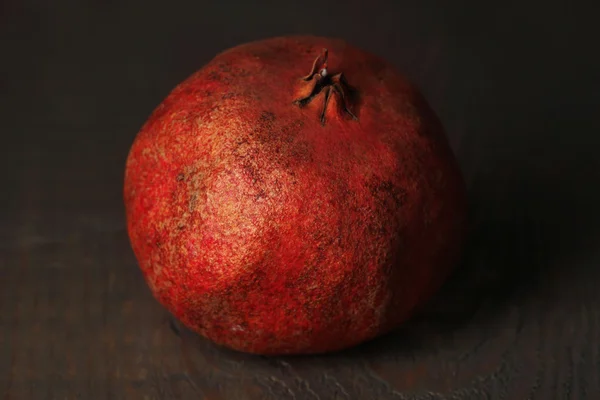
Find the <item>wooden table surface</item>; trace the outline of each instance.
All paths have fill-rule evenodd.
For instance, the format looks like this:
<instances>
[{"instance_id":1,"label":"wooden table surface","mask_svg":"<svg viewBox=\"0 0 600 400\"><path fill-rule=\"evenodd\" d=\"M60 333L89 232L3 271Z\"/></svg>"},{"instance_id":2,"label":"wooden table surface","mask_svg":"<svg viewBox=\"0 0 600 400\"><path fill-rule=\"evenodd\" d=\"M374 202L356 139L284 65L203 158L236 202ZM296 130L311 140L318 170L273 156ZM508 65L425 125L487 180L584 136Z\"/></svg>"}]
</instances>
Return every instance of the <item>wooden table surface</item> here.
<instances>
[{"instance_id":1,"label":"wooden table surface","mask_svg":"<svg viewBox=\"0 0 600 400\"><path fill-rule=\"evenodd\" d=\"M554 1L537 1L511 6L507 2L445 1L398 2L356 1L264 2L191 2L185 6L167 2L79 1L42 2L13 0L0 5L0 130L2 134L0 219L0 399L324 399L600 399L600 148L597 9ZM244 355L217 348L181 327L153 300L132 255L124 227L121 191L125 155L139 127L171 88L220 51L241 42L288 33L307 33L342 37L389 59L418 84L441 116L468 183L473 227L463 264L426 310L397 332L345 352L325 356L270 358Z\"/></svg>"}]
</instances>

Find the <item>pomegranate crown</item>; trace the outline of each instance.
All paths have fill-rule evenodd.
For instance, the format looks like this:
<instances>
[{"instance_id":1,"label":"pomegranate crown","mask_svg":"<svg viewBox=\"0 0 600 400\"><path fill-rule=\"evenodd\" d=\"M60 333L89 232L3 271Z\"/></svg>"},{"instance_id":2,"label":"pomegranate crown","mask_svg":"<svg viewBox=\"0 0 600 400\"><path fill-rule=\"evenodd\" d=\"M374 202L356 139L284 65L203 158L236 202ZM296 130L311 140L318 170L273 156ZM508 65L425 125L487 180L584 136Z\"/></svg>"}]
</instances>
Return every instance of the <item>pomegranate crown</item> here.
<instances>
[{"instance_id":1,"label":"pomegranate crown","mask_svg":"<svg viewBox=\"0 0 600 400\"><path fill-rule=\"evenodd\" d=\"M354 120L358 120L357 116L352 112L351 106L352 90L348 84L342 72L330 75L327 70L328 66L328 49L323 48L320 55L315 58L310 73L302 78L302 81L310 85L307 96L294 100L293 104L303 107L311 102L315 98L322 93L324 93L324 98L319 117L322 125L324 126L326 121L326 114L332 94L338 97L338 102L341 106L342 112L348 115Z\"/></svg>"}]
</instances>

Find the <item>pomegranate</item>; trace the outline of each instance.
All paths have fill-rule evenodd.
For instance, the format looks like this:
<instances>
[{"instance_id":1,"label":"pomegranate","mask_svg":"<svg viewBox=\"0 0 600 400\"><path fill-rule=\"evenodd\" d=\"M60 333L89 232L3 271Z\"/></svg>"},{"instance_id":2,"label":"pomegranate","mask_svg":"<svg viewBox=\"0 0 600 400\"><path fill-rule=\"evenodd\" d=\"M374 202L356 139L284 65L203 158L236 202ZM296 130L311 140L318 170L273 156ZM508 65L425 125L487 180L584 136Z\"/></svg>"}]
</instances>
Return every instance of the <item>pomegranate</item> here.
<instances>
[{"instance_id":1,"label":"pomegranate","mask_svg":"<svg viewBox=\"0 0 600 400\"><path fill-rule=\"evenodd\" d=\"M245 44L223 52L173 90L153 112L133 142L126 164L124 191L128 232L133 250L143 274L157 300L188 327L216 343L240 351L263 354L305 354L339 350L364 342L399 326L438 289L460 257L465 218L465 192L463 180L440 123L418 90L382 59L335 39L315 37L282 37Z\"/></svg>"}]
</instances>

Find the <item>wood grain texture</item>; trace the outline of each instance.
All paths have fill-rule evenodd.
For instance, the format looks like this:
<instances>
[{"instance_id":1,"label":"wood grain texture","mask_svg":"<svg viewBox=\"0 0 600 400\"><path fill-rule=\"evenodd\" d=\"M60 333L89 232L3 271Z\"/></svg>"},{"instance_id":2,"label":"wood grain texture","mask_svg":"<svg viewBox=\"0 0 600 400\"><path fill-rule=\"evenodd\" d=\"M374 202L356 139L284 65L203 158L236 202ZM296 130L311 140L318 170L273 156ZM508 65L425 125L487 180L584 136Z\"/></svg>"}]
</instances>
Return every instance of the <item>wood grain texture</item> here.
<instances>
[{"instance_id":1,"label":"wood grain texture","mask_svg":"<svg viewBox=\"0 0 600 400\"><path fill-rule=\"evenodd\" d=\"M316 4L289 9L287 4L271 4L260 14L251 3L192 3L186 7L128 0L119 2L64 2L52 6L30 1L6 1L0 10L0 43L4 60L0 68L0 116L2 137L0 215L0 399L300 399L429 399L600 399L600 177L597 55L592 54L596 10L564 6L551 1L488 9L476 2L451 3L426 1L410 4L349 1L343 9L323 0L318 6L341 13L339 20L314 11ZM472 231L462 266L426 309L398 332L344 352L325 356L269 358L245 355L215 347L175 322L152 298L133 257L125 234L121 193L124 162L131 140L153 107L177 83L220 50L253 38L304 32L339 36L387 57L417 82L441 115L468 182L471 204Z\"/></svg>"}]
</instances>

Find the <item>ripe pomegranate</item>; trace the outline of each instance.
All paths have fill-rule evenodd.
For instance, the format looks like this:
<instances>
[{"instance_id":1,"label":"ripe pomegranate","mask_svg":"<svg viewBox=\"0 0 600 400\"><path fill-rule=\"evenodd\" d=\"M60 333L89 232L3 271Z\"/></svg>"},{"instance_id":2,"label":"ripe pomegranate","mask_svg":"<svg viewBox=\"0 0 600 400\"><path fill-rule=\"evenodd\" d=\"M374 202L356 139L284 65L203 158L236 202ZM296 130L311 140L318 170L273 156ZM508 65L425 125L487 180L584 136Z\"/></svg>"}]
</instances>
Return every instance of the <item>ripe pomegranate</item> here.
<instances>
[{"instance_id":1,"label":"ripe pomegranate","mask_svg":"<svg viewBox=\"0 0 600 400\"><path fill-rule=\"evenodd\" d=\"M465 217L465 191L461 174L437 118L416 88L380 58L335 39L312 37L282 37L241 45L220 54L181 84L156 108L135 139L126 164L124 191L128 231L135 256L155 297L187 326L216 343L241 351L264 354L316 353L343 349L378 336L398 326L439 287L459 258Z\"/></svg>"}]
</instances>

